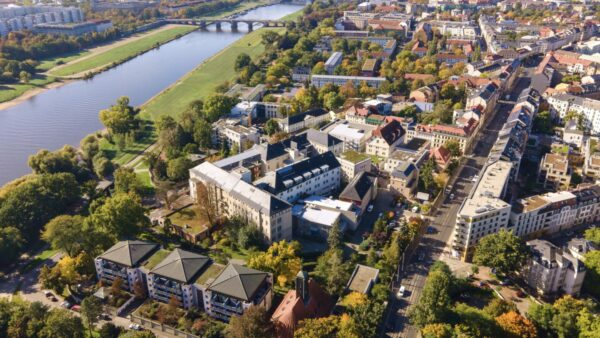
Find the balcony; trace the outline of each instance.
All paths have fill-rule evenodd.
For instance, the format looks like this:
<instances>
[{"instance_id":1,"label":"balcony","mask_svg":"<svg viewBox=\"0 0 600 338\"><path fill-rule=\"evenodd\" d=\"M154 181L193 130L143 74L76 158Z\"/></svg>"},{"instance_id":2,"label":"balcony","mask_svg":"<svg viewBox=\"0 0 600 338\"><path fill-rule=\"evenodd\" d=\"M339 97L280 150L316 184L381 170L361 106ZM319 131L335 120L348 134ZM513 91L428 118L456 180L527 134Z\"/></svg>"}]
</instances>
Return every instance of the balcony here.
<instances>
[{"instance_id":1,"label":"balcony","mask_svg":"<svg viewBox=\"0 0 600 338\"><path fill-rule=\"evenodd\" d=\"M237 306L233 306L225 304L226 303L218 302L212 299L211 304L212 309L228 315L235 314L241 314L243 313L243 309L241 305Z\"/></svg>"},{"instance_id":2,"label":"balcony","mask_svg":"<svg viewBox=\"0 0 600 338\"><path fill-rule=\"evenodd\" d=\"M163 290L157 289L155 287L154 294L161 297L166 297L168 303L168 299L169 299L173 296L175 296L178 300L182 301L183 299L183 297L179 294L171 293Z\"/></svg>"},{"instance_id":3,"label":"balcony","mask_svg":"<svg viewBox=\"0 0 600 338\"><path fill-rule=\"evenodd\" d=\"M181 285L175 284L177 286L173 287L172 287L166 284L162 284L156 282L156 280L153 284L154 290L159 290L163 292L171 294L182 295Z\"/></svg>"},{"instance_id":4,"label":"balcony","mask_svg":"<svg viewBox=\"0 0 600 338\"><path fill-rule=\"evenodd\" d=\"M115 270L108 267L103 267L102 270L102 275L108 275L113 276L113 279L117 277L121 277L122 279L127 280L127 275L126 271L122 270Z\"/></svg>"}]
</instances>

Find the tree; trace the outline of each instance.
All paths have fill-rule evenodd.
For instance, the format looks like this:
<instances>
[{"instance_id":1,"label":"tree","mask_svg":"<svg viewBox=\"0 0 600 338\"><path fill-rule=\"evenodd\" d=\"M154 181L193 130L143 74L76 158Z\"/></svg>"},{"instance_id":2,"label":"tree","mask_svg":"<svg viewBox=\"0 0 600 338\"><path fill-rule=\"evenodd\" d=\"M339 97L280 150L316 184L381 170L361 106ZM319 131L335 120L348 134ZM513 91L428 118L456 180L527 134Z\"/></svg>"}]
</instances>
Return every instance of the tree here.
<instances>
[{"instance_id":1,"label":"tree","mask_svg":"<svg viewBox=\"0 0 600 338\"><path fill-rule=\"evenodd\" d=\"M80 198L80 193L79 184L76 180L74 175L70 173L59 173L57 174L47 174L34 176L26 180L8 191L4 196L0 205L0 224L4 226L12 226L18 229L23 237L28 241L34 240L38 238L41 227L52 218L66 211L66 209Z\"/></svg>"},{"instance_id":2,"label":"tree","mask_svg":"<svg viewBox=\"0 0 600 338\"><path fill-rule=\"evenodd\" d=\"M275 334L275 328L266 309L264 307L255 305L249 308L240 316L233 316L226 330L227 336L233 338L264 337L273 337Z\"/></svg>"},{"instance_id":3,"label":"tree","mask_svg":"<svg viewBox=\"0 0 600 338\"><path fill-rule=\"evenodd\" d=\"M555 314L554 308L549 304L543 304L533 303L530 308L527 314L528 318L533 322L539 331L549 334L552 330L552 320Z\"/></svg>"},{"instance_id":4,"label":"tree","mask_svg":"<svg viewBox=\"0 0 600 338\"><path fill-rule=\"evenodd\" d=\"M197 204L200 210L203 215L208 221L211 226L215 224L217 220L217 215L218 207L215 193L214 192L214 186L207 184L203 182L196 182L196 198Z\"/></svg>"},{"instance_id":5,"label":"tree","mask_svg":"<svg viewBox=\"0 0 600 338\"><path fill-rule=\"evenodd\" d=\"M429 324L423 327L421 331L423 338L452 338L453 334L452 325L445 323L432 323L434 324Z\"/></svg>"},{"instance_id":6,"label":"tree","mask_svg":"<svg viewBox=\"0 0 600 338\"><path fill-rule=\"evenodd\" d=\"M113 173L114 169L114 165L111 160L105 157L101 153L97 153L92 160L93 165L93 169L96 174L99 178L104 178L109 176Z\"/></svg>"},{"instance_id":7,"label":"tree","mask_svg":"<svg viewBox=\"0 0 600 338\"><path fill-rule=\"evenodd\" d=\"M112 106L108 109L100 111L99 116L100 120L103 124L108 129L111 134L123 135L138 128L139 122L136 116L138 112L138 110L129 105L129 97L121 97L117 100L117 104Z\"/></svg>"},{"instance_id":8,"label":"tree","mask_svg":"<svg viewBox=\"0 0 600 338\"><path fill-rule=\"evenodd\" d=\"M513 311L518 313L516 305L512 302L507 301L499 298L495 298L484 307L483 311L490 316L494 318L506 313Z\"/></svg>"},{"instance_id":9,"label":"tree","mask_svg":"<svg viewBox=\"0 0 600 338\"><path fill-rule=\"evenodd\" d=\"M136 198L128 194L118 193L107 199L104 204L94 210L90 216L92 222L98 229L102 229L116 240L117 238L133 236L149 223L148 219L142 206Z\"/></svg>"},{"instance_id":10,"label":"tree","mask_svg":"<svg viewBox=\"0 0 600 338\"><path fill-rule=\"evenodd\" d=\"M207 98L204 103L204 116L206 120L210 123L214 122L224 115L228 114L231 110L237 103L237 99L221 94L213 94Z\"/></svg>"},{"instance_id":11,"label":"tree","mask_svg":"<svg viewBox=\"0 0 600 338\"><path fill-rule=\"evenodd\" d=\"M122 166L117 169L114 173L115 178L114 183L116 193L134 193L138 194L142 192L142 184L139 180L133 168L126 167Z\"/></svg>"},{"instance_id":12,"label":"tree","mask_svg":"<svg viewBox=\"0 0 600 338\"><path fill-rule=\"evenodd\" d=\"M284 240L273 243L266 252L259 253L251 257L248 261L248 267L259 270L272 272L274 276L281 286L291 283L296 275L301 269L302 265L302 261L297 255L300 249L300 245L297 241L287 242Z\"/></svg>"},{"instance_id":13,"label":"tree","mask_svg":"<svg viewBox=\"0 0 600 338\"><path fill-rule=\"evenodd\" d=\"M210 123L203 119L200 119L195 122L194 127L194 131L193 138L200 148L204 150L211 148L212 144L212 129Z\"/></svg>"},{"instance_id":14,"label":"tree","mask_svg":"<svg viewBox=\"0 0 600 338\"><path fill-rule=\"evenodd\" d=\"M504 330L508 337L521 338L534 338L538 337L536 328L531 321L530 321L516 312L514 311L510 311L496 317L496 321L500 327Z\"/></svg>"},{"instance_id":15,"label":"tree","mask_svg":"<svg viewBox=\"0 0 600 338\"><path fill-rule=\"evenodd\" d=\"M108 323L103 324L99 331L98 332L100 338L118 338L121 332L121 328L117 326L110 322L106 322Z\"/></svg>"},{"instance_id":16,"label":"tree","mask_svg":"<svg viewBox=\"0 0 600 338\"><path fill-rule=\"evenodd\" d=\"M579 329L577 321L580 314L585 311L594 312L594 307L593 303L587 300L582 300L576 299L569 295L567 295L557 300L553 305L555 312L553 317L551 326L556 335L560 337L577 337L579 334Z\"/></svg>"},{"instance_id":17,"label":"tree","mask_svg":"<svg viewBox=\"0 0 600 338\"><path fill-rule=\"evenodd\" d=\"M482 238L476 248L473 257L474 264L483 265L495 269L501 274L506 275L512 272L519 270L525 262L529 254L528 248L524 243L522 239L502 228L498 233L488 235Z\"/></svg>"},{"instance_id":18,"label":"tree","mask_svg":"<svg viewBox=\"0 0 600 338\"><path fill-rule=\"evenodd\" d=\"M584 234L585 239L597 245L600 245L600 227L593 227L588 229L587 229Z\"/></svg>"},{"instance_id":19,"label":"tree","mask_svg":"<svg viewBox=\"0 0 600 338\"><path fill-rule=\"evenodd\" d=\"M179 157L168 161L167 169L167 174L170 179L177 182L185 180L189 177L189 170L192 165L191 161L186 157Z\"/></svg>"},{"instance_id":20,"label":"tree","mask_svg":"<svg viewBox=\"0 0 600 338\"><path fill-rule=\"evenodd\" d=\"M49 313L44 327L41 332L41 336L45 338L81 338L85 337L83 324L80 318L73 315L68 311L63 309L52 309Z\"/></svg>"},{"instance_id":21,"label":"tree","mask_svg":"<svg viewBox=\"0 0 600 338\"><path fill-rule=\"evenodd\" d=\"M76 155L74 149L66 147L61 150L55 152L51 152L45 149L39 151L34 155L29 156L28 164L33 171L38 174L50 174L64 172L69 172L74 173L76 165Z\"/></svg>"},{"instance_id":22,"label":"tree","mask_svg":"<svg viewBox=\"0 0 600 338\"><path fill-rule=\"evenodd\" d=\"M252 61L249 55L245 53L240 53L236 58L235 62L234 69L238 72L244 68L245 67L249 66L252 62Z\"/></svg>"},{"instance_id":23,"label":"tree","mask_svg":"<svg viewBox=\"0 0 600 338\"><path fill-rule=\"evenodd\" d=\"M446 148L450 153L453 157L458 157L462 155L461 147L460 146L459 142L458 142L454 140L449 140L444 144L444 148Z\"/></svg>"},{"instance_id":24,"label":"tree","mask_svg":"<svg viewBox=\"0 0 600 338\"><path fill-rule=\"evenodd\" d=\"M123 279L120 277L116 277L113 281L112 286L111 284L110 292L111 296L116 297L122 293Z\"/></svg>"},{"instance_id":25,"label":"tree","mask_svg":"<svg viewBox=\"0 0 600 338\"><path fill-rule=\"evenodd\" d=\"M298 324L297 328L294 333L294 338L313 338L317 337L322 338L335 338L339 336L337 335L339 328L339 317L334 315L329 316L321 318L312 318L301 320Z\"/></svg>"},{"instance_id":26,"label":"tree","mask_svg":"<svg viewBox=\"0 0 600 338\"><path fill-rule=\"evenodd\" d=\"M29 83L29 82L31 78L31 74L29 72L25 71L21 71L19 75L19 78L21 82L25 83Z\"/></svg>"},{"instance_id":27,"label":"tree","mask_svg":"<svg viewBox=\"0 0 600 338\"><path fill-rule=\"evenodd\" d=\"M276 133L280 131L279 125L275 119L270 119L266 122L265 127L265 131L267 134L267 135L271 136Z\"/></svg>"},{"instance_id":28,"label":"tree","mask_svg":"<svg viewBox=\"0 0 600 338\"><path fill-rule=\"evenodd\" d=\"M534 116L533 125L533 130L538 133L549 134L553 134L553 123L551 115L548 111L542 111Z\"/></svg>"},{"instance_id":29,"label":"tree","mask_svg":"<svg viewBox=\"0 0 600 338\"><path fill-rule=\"evenodd\" d=\"M21 251L24 247L26 242L18 228L8 226L0 229L0 264L4 266L14 262L19 256Z\"/></svg>"},{"instance_id":30,"label":"tree","mask_svg":"<svg viewBox=\"0 0 600 338\"><path fill-rule=\"evenodd\" d=\"M343 235L341 231L338 223L335 223L329 231L327 239L328 247L330 249L337 249L341 248L343 243L343 239L342 237Z\"/></svg>"},{"instance_id":31,"label":"tree","mask_svg":"<svg viewBox=\"0 0 600 338\"><path fill-rule=\"evenodd\" d=\"M95 324L97 321L99 316L102 314L103 310L102 302L97 297L93 296L85 297L81 303L81 314L83 318L87 323L88 328L91 336L94 329Z\"/></svg>"},{"instance_id":32,"label":"tree","mask_svg":"<svg viewBox=\"0 0 600 338\"><path fill-rule=\"evenodd\" d=\"M261 34L261 39L262 43L266 46L268 46L272 45L280 39L280 35L275 32L276 31L267 30Z\"/></svg>"},{"instance_id":33,"label":"tree","mask_svg":"<svg viewBox=\"0 0 600 338\"><path fill-rule=\"evenodd\" d=\"M332 110L338 109L339 107L343 105L344 101L344 99L342 96L335 92L331 92L326 94L325 93L323 100L323 104L327 109Z\"/></svg>"},{"instance_id":34,"label":"tree","mask_svg":"<svg viewBox=\"0 0 600 338\"><path fill-rule=\"evenodd\" d=\"M44 231L42 234L42 238L49 243L53 249L62 251L73 257L78 255L82 250L89 234L84 229L84 218L78 215L74 216L66 215L62 215L53 219L46 224Z\"/></svg>"},{"instance_id":35,"label":"tree","mask_svg":"<svg viewBox=\"0 0 600 338\"><path fill-rule=\"evenodd\" d=\"M144 285L142 281L138 280L139 281L134 282L133 286L134 292L135 297L140 300L142 300L146 298L147 297L146 292Z\"/></svg>"},{"instance_id":36,"label":"tree","mask_svg":"<svg viewBox=\"0 0 600 338\"><path fill-rule=\"evenodd\" d=\"M469 306L463 303L459 303L452 309L453 315L460 319L460 324L455 326L455 332L458 337L503 337L503 333L496 323L494 319L490 317L481 310L477 308Z\"/></svg>"},{"instance_id":37,"label":"tree","mask_svg":"<svg viewBox=\"0 0 600 338\"><path fill-rule=\"evenodd\" d=\"M385 309L384 305L368 299L366 302L357 304L356 306L348 309L351 320L347 328L347 330L357 337L373 338L377 337L377 328L383 316L383 313ZM343 337L345 335L339 335Z\"/></svg>"},{"instance_id":38,"label":"tree","mask_svg":"<svg viewBox=\"0 0 600 338\"><path fill-rule=\"evenodd\" d=\"M413 307L409 309L409 316L411 323L419 327L423 327L428 324L441 322L448 310L450 305L450 299L449 294L453 277L441 269L435 269L429 273L423 289L422 294L418 301Z\"/></svg>"},{"instance_id":39,"label":"tree","mask_svg":"<svg viewBox=\"0 0 600 338\"><path fill-rule=\"evenodd\" d=\"M600 251L596 250L585 253L585 257L584 264L587 270L583 285L585 290L596 297L600 297ZM586 239L588 236L588 232L586 232Z\"/></svg>"},{"instance_id":40,"label":"tree","mask_svg":"<svg viewBox=\"0 0 600 338\"><path fill-rule=\"evenodd\" d=\"M423 189L430 192L437 190L438 188L434 179L435 168L436 166L435 161L431 158L426 162L421 169L419 176L419 182Z\"/></svg>"},{"instance_id":41,"label":"tree","mask_svg":"<svg viewBox=\"0 0 600 338\"><path fill-rule=\"evenodd\" d=\"M324 287L327 292L331 295L341 295L345 286L345 282L349 279L349 269L348 264L343 261L343 253L341 249L329 249L317 259L317 264L314 272L315 276Z\"/></svg>"}]
</instances>

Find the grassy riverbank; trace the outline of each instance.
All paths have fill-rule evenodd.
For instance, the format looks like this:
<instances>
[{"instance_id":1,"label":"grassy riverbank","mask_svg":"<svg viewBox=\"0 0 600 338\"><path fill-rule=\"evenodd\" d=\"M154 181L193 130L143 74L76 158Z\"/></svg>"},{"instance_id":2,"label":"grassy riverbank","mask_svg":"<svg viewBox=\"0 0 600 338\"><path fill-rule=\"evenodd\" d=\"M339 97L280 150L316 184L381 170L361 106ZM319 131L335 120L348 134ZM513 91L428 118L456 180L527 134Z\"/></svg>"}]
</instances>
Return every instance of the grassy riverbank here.
<instances>
[{"instance_id":1,"label":"grassy riverbank","mask_svg":"<svg viewBox=\"0 0 600 338\"><path fill-rule=\"evenodd\" d=\"M50 75L61 76L68 76L85 72L91 71L111 65L114 63L121 63L154 48L158 45L166 43L198 28L191 26L178 26L172 28L154 33L132 42L106 51L93 56L50 71Z\"/></svg>"},{"instance_id":2,"label":"grassy riverbank","mask_svg":"<svg viewBox=\"0 0 600 338\"><path fill-rule=\"evenodd\" d=\"M55 82L56 78L43 75L37 75L31 79L29 83L22 83L6 85L0 85L0 103L12 100L18 97L31 90L42 88L51 83Z\"/></svg>"},{"instance_id":3,"label":"grassy riverbank","mask_svg":"<svg viewBox=\"0 0 600 338\"><path fill-rule=\"evenodd\" d=\"M211 18L213 19L222 18L239 13L243 11L247 11L255 8L269 4L270 2L266 0L260 0L256 1L252 1L244 2L232 7L226 8L206 14L201 16L204 18Z\"/></svg>"},{"instance_id":4,"label":"grassy riverbank","mask_svg":"<svg viewBox=\"0 0 600 338\"><path fill-rule=\"evenodd\" d=\"M264 28L250 33L207 60L186 75L177 82L150 100L142 106L142 116L153 120L162 115L167 114L173 116L179 115L192 101L204 98L213 92L218 85L226 81L234 79L236 75L234 68L235 59L239 54L244 53L248 54L251 58L255 58L261 55L264 51L264 46L261 41L261 34L266 29L271 29L281 33L285 28Z\"/></svg>"}]
</instances>

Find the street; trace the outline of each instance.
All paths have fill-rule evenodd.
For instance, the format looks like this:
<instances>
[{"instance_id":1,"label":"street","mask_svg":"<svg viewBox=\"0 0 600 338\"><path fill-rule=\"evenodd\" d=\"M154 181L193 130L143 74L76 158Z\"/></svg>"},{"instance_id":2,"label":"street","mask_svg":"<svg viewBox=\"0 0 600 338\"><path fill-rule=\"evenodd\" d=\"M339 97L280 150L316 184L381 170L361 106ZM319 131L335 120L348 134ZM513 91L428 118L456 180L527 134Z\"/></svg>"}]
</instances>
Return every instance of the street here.
<instances>
[{"instance_id":1,"label":"street","mask_svg":"<svg viewBox=\"0 0 600 338\"><path fill-rule=\"evenodd\" d=\"M457 169L458 174L454 180L450 182L454 198L450 200L449 193L439 208L434 211L432 225L438 232L430 234L424 234L421 238L415 255L410 255L406 258L404 270L401 274L402 279L394 288L394 296L401 284L406 290L405 295L400 299L395 298L390 305L391 313L386 320L386 337L415 337L419 336L418 329L410 325L407 315L408 309L418 301L425 283L429 269L434 262L441 259L442 255L449 258L451 255L452 235L456 220L456 216L461 204L471 191L473 184L472 176L479 174L484 165L501 129L514 105L511 101L505 101L497 104L496 112L492 120L480 130L475 140L473 151ZM525 68L515 87L511 92L510 99L514 102L518 97L522 90L527 88L531 83L530 78L534 68Z\"/></svg>"}]
</instances>

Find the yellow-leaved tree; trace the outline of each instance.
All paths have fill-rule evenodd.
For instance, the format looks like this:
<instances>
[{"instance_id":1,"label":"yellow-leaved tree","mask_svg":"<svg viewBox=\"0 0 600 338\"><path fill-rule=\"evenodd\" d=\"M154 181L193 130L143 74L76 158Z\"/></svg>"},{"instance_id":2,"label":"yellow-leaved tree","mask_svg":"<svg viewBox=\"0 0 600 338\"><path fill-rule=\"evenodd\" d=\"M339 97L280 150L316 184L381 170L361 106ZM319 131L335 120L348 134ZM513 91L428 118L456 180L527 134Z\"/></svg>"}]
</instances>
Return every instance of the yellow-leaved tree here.
<instances>
[{"instance_id":1,"label":"yellow-leaved tree","mask_svg":"<svg viewBox=\"0 0 600 338\"><path fill-rule=\"evenodd\" d=\"M296 241L289 242L282 240L283 241L273 243L266 252L259 253L251 257L248 261L248 266L251 268L263 271L267 271L273 273L275 278L280 286L283 287L292 282L297 273L301 270L302 262L298 255L300 244Z\"/></svg>"}]
</instances>

